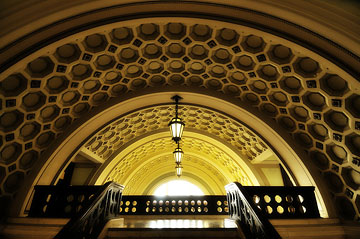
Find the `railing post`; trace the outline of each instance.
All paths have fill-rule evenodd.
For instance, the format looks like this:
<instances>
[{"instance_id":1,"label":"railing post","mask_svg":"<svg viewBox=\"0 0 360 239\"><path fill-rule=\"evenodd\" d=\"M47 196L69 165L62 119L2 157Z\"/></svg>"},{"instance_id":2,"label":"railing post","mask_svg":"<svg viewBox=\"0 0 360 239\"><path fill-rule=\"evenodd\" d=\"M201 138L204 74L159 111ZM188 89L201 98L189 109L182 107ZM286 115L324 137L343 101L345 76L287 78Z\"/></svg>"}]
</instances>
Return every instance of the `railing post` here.
<instances>
[{"instance_id":1,"label":"railing post","mask_svg":"<svg viewBox=\"0 0 360 239\"><path fill-rule=\"evenodd\" d=\"M230 217L235 220L240 230L240 233L244 239L280 239L280 236L268 220L268 219L264 217L260 211L254 204L252 200L247 193L239 183L233 183L225 186L225 190L226 188L228 202L230 207Z\"/></svg>"}]
</instances>

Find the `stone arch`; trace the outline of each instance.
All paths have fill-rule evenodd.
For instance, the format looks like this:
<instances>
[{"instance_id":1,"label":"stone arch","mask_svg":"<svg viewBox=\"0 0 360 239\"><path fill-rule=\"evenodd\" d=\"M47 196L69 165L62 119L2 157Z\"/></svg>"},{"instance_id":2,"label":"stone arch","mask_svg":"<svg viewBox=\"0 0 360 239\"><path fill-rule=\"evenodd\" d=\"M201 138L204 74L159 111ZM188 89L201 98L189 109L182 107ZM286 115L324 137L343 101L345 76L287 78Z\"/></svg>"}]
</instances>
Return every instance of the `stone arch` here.
<instances>
[{"instance_id":1,"label":"stone arch","mask_svg":"<svg viewBox=\"0 0 360 239\"><path fill-rule=\"evenodd\" d=\"M46 160L66 138L65 126L73 122L72 127L86 121L103 110L110 109L111 102L124 100L137 94L141 95L152 90L144 89L148 87L167 92L181 88L183 92L201 91L205 95L211 95L235 104L270 125L283 125L292 138L282 136L291 141L296 153L310 169L313 163L329 181L340 182L328 189L338 200L341 209L341 203L354 207L347 218L356 217L359 213L358 161L359 117L359 83L355 78L358 74L356 44L352 39L347 47L354 49L354 53L341 46L339 39L327 39L324 32L317 33L292 23L247 9L211 4L201 13L191 11L185 16L170 20L165 17L153 18L152 24L144 26L144 19L139 19L117 22L115 14L113 20L100 22L88 22L89 17L98 14L100 20L105 20L105 12L110 16L120 9L124 10L132 8L135 17L136 3L124 6L118 5L112 8L84 13L76 20L72 17L48 26L4 47L2 64L1 99L2 104L0 148L2 158L0 172L3 194L10 196L15 194L22 185L26 174L34 179L39 176L32 171L48 166ZM209 19L220 13L221 8L234 17L234 11L242 11L247 19L223 18L219 21ZM148 9L150 13L161 5L164 9L172 4L182 8L190 3L182 4L165 2ZM89 23L87 31L80 28L71 31L68 24L81 25L80 19ZM66 30L62 36L55 37L51 31L62 27ZM126 34L125 27L134 35L128 43ZM15 35L8 34L4 39L9 43ZM196 16L197 26L189 16ZM293 29L298 29L298 33L290 34ZM84 134L94 132L84 130ZM316 178L315 169L311 173ZM270 20L259 24L264 19ZM115 72L120 72L121 78Z\"/></svg>"}]
</instances>

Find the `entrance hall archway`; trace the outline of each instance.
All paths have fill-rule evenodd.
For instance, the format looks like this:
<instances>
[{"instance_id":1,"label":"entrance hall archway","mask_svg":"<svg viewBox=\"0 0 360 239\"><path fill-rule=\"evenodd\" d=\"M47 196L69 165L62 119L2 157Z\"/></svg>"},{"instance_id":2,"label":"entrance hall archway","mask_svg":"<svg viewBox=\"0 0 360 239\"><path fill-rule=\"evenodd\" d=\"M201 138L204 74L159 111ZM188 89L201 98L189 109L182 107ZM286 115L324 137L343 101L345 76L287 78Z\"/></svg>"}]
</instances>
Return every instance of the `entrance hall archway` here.
<instances>
[{"instance_id":1,"label":"entrance hall archway","mask_svg":"<svg viewBox=\"0 0 360 239\"><path fill-rule=\"evenodd\" d=\"M184 136L197 137L201 141L210 142L214 145L218 145L222 140L230 149L220 148L230 156L220 158L225 161L238 160L231 170L238 170L240 177L233 176L229 181L229 172L224 174L228 177L227 181L219 178L214 185L220 185L223 192L223 186L235 179L241 182L242 174L251 175L242 183L249 185L259 185L260 178L250 161L258 156L249 154L245 159L248 151L258 143L262 144L264 149L259 151L259 155L268 149L278 156L278 163L282 164L292 179L295 185L312 185L321 190L321 180L318 186L316 181L300 158L302 151L296 152L295 142L291 145L291 140L287 133L275 124L269 125L259 119L267 116L260 113L251 109L247 110L236 105L220 95L216 97L201 93L181 92L176 92L184 98L180 111L185 111L187 104L189 110L196 109L194 116L198 114L198 123L193 126L193 131L190 121ZM92 148L91 145L101 141L100 136L112 130L116 133L120 127L120 132L127 131L119 124L125 120L129 124L133 123L131 117L136 116L135 121L143 121L137 116L145 115L136 110L140 108L147 112L157 105L162 109L168 109L164 112L158 111L159 114L163 113L164 117L159 119L158 126L160 132L150 128L149 132L140 130L140 134L136 130L128 138L124 138L124 146L120 146L118 150L112 151L112 155L104 161L103 165L94 177L96 183L103 183L107 180L116 180L119 170L129 170L132 174L124 174L131 177L134 173L130 166L140 164L126 160L126 155L130 155L128 159L137 158L141 155L147 156L145 153L159 148L161 154L164 144L160 138L166 138L171 143L167 125L173 109L168 101L175 92L171 92L153 93L134 97L111 106L97 114L89 120L85 120L72 129L60 145L54 146L55 150L52 155L48 155L46 164L40 170L36 179L30 182L34 185L54 184L64 168L71 160L85 146L95 154L94 159L99 153L99 148ZM223 119L228 125L237 124L238 137L225 137L216 140L217 135L211 128L216 127L215 121L213 125L202 118L203 113L218 113L212 117L216 119ZM241 153L242 146L236 143L245 133L253 136L248 138L248 142L255 142L248 149ZM132 180L136 185L138 178L125 177L120 183L127 185L128 180ZM143 143L153 144L157 142L162 142L151 146L155 148L146 149ZM201 131L202 123L212 126L208 129ZM184 120L191 119L191 112L183 115ZM318 199L322 202L321 192L317 191ZM231 148L231 141L235 143L235 147ZM137 170L142 169L142 161ZM138 175L144 175L144 171L140 171ZM135 151L140 145L141 151ZM171 155L171 148L166 152ZM117 168L117 161L122 167ZM115 176L111 178L111 171ZM31 189L27 195L30 197ZM33 187L29 183L28 188ZM309 165L310 171L313 166ZM119 118L118 114L124 116ZM132 116L126 120L128 115ZM210 164L217 164L210 161ZM154 125L151 121L149 125ZM200 126L200 130L195 129ZM213 132L213 136L208 132ZM326 208L324 203L322 208ZM214 149L215 147L208 147Z\"/></svg>"},{"instance_id":2,"label":"entrance hall archway","mask_svg":"<svg viewBox=\"0 0 360 239\"><path fill-rule=\"evenodd\" d=\"M343 21L327 20L326 13L333 10L330 6L323 8L312 2L292 6L304 15L291 11L291 7L282 2L277 5L264 1L257 5L252 4L240 6L240 1L229 2L217 1L209 3L193 1L174 2L170 1L150 2L130 1L125 4L105 2L85 5L81 8L72 8L78 4L58 6L60 10L33 17L26 27L17 27L10 23L2 34L1 68L0 163L1 201L10 201L14 198L13 215L23 214L34 184L54 184L65 167L98 131L119 117L143 108L166 105L173 94L182 94L185 104L212 109L240 122L250 129L269 146L281 161L295 184L316 186L323 198L330 216L336 215L331 206L334 200L337 210L347 219L359 218L359 83L357 79L359 66L357 24L351 24L353 18L338 15ZM113 153L99 156L96 148L94 160L102 165ZM317 18L303 19L313 11L317 11ZM324 183L320 176L326 179Z\"/></svg>"}]
</instances>

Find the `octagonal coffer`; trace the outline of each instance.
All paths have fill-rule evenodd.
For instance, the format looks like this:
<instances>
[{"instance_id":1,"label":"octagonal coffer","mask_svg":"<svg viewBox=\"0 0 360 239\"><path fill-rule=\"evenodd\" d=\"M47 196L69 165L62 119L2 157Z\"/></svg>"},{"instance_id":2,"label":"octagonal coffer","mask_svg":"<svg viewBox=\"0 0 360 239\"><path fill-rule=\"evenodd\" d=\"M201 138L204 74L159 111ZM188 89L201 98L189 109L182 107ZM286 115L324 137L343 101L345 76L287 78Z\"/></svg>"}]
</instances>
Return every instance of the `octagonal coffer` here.
<instances>
[{"instance_id":1,"label":"octagonal coffer","mask_svg":"<svg viewBox=\"0 0 360 239\"><path fill-rule=\"evenodd\" d=\"M45 148L54 140L55 136L55 134L51 131L41 133L36 139L35 142L36 142L36 146L40 149L44 149Z\"/></svg>"},{"instance_id":2,"label":"octagonal coffer","mask_svg":"<svg viewBox=\"0 0 360 239\"><path fill-rule=\"evenodd\" d=\"M114 57L110 55L104 54L101 55L96 58L94 65L95 63L96 68L103 71L113 68L116 62Z\"/></svg>"},{"instance_id":3,"label":"octagonal coffer","mask_svg":"<svg viewBox=\"0 0 360 239\"><path fill-rule=\"evenodd\" d=\"M80 81L90 77L93 71L93 70L90 65L86 64L76 64L78 65L74 65L71 70L71 76L72 80Z\"/></svg>"},{"instance_id":4,"label":"octagonal coffer","mask_svg":"<svg viewBox=\"0 0 360 239\"><path fill-rule=\"evenodd\" d=\"M26 142L27 141L31 139L32 139L37 136L41 129L41 125L37 122L36 121L32 122L29 122L23 125L20 129L20 133L19 137Z\"/></svg>"},{"instance_id":5,"label":"octagonal coffer","mask_svg":"<svg viewBox=\"0 0 360 239\"><path fill-rule=\"evenodd\" d=\"M34 78L41 78L46 76L53 72L54 67L54 63L52 61L49 57L39 57L28 64L26 69L30 76Z\"/></svg>"},{"instance_id":6,"label":"octagonal coffer","mask_svg":"<svg viewBox=\"0 0 360 239\"><path fill-rule=\"evenodd\" d=\"M87 36L83 42L83 46L84 45L86 51L94 53L100 52L105 50L108 44L108 42L105 36L101 34L92 34L94 35Z\"/></svg>"},{"instance_id":7,"label":"octagonal coffer","mask_svg":"<svg viewBox=\"0 0 360 239\"><path fill-rule=\"evenodd\" d=\"M360 95L358 94L353 94L345 100L345 106L348 111L356 118L360 118Z\"/></svg>"},{"instance_id":8,"label":"octagonal coffer","mask_svg":"<svg viewBox=\"0 0 360 239\"><path fill-rule=\"evenodd\" d=\"M160 57L162 54L162 47L156 44L152 43L145 45L143 49L142 48L142 52L144 56L145 57L149 59L154 59Z\"/></svg>"},{"instance_id":9,"label":"octagonal coffer","mask_svg":"<svg viewBox=\"0 0 360 239\"><path fill-rule=\"evenodd\" d=\"M73 44L69 43L71 44L66 44L57 48L54 54L55 58L59 61L57 62L68 64L73 62L79 59L81 54L82 53L77 44Z\"/></svg>"},{"instance_id":10,"label":"octagonal coffer","mask_svg":"<svg viewBox=\"0 0 360 239\"><path fill-rule=\"evenodd\" d=\"M117 28L112 30L110 34L111 40L114 43L121 45L130 43L133 39L133 33L131 29L126 27L121 27L123 28Z\"/></svg>"},{"instance_id":11,"label":"octagonal coffer","mask_svg":"<svg viewBox=\"0 0 360 239\"><path fill-rule=\"evenodd\" d=\"M289 100L286 94L280 91L275 91L271 93L269 97L270 99L270 101L279 106L286 106L289 102Z\"/></svg>"},{"instance_id":12,"label":"octagonal coffer","mask_svg":"<svg viewBox=\"0 0 360 239\"><path fill-rule=\"evenodd\" d=\"M212 57L211 57L215 62L223 64L229 63L232 59L233 56L232 55L229 51L224 48L220 48L212 52Z\"/></svg>"},{"instance_id":13,"label":"octagonal coffer","mask_svg":"<svg viewBox=\"0 0 360 239\"><path fill-rule=\"evenodd\" d=\"M255 65L255 63L252 57L248 55L240 55L242 56L237 56L234 61L234 65L239 69L245 71L250 71L254 69Z\"/></svg>"},{"instance_id":14,"label":"octagonal coffer","mask_svg":"<svg viewBox=\"0 0 360 239\"><path fill-rule=\"evenodd\" d=\"M165 36L166 36L171 39L178 40L183 38L186 34L186 27L184 24L180 23L169 23L165 25L165 33L164 31Z\"/></svg>"},{"instance_id":15,"label":"octagonal coffer","mask_svg":"<svg viewBox=\"0 0 360 239\"><path fill-rule=\"evenodd\" d=\"M198 60L202 60L208 57L209 50L204 46L199 44L195 44L194 46L190 48L189 52L189 56L194 59Z\"/></svg>"},{"instance_id":16,"label":"octagonal coffer","mask_svg":"<svg viewBox=\"0 0 360 239\"><path fill-rule=\"evenodd\" d=\"M289 64L292 60L294 57L294 56L290 48L287 47L279 44L280 45L275 45L271 47L269 51L267 53L269 57L272 61L277 63L280 64Z\"/></svg>"},{"instance_id":17,"label":"octagonal coffer","mask_svg":"<svg viewBox=\"0 0 360 239\"><path fill-rule=\"evenodd\" d=\"M109 97L107 93L103 92L98 92L94 94L93 94L90 100L90 102L94 105L99 105L107 101Z\"/></svg>"},{"instance_id":18,"label":"octagonal coffer","mask_svg":"<svg viewBox=\"0 0 360 239\"><path fill-rule=\"evenodd\" d=\"M297 59L293 65L295 72L302 76L306 78L313 78L317 76L317 74L321 72L321 69L318 63L314 60L308 57L301 57Z\"/></svg>"},{"instance_id":19,"label":"octagonal coffer","mask_svg":"<svg viewBox=\"0 0 360 239\"><path fill-rule=\"evenodd\" d=\"M254 80L250 82L249 81L249 85L251 89L255 92L259 94L266 94L268 92L269 88L266 83L267 82L265 82L261 80Z\"/></svg>"},{"instance_id":20,"label":"octagonal coffer","mask_svg":"<svg viewBox=\"0 0 360 239\"><path fill-rule=\"evenodd\" d=\"M310 118L308 110L304 107L302 106L294 106L290 108L290 114L297 120L303 122L307 122Z\"/></svg>"},{"instance_id":21,"label":"octagonal coffer","mask_svg":"<svg viewBox=\"0 0 360 239\"><path fill-rule=\"evenodd\" d=\"M79 103L78 103L73 107L71 112L75 117L79 117L84 114L88 112L90 108L90 105L86 102L81 102Z\"/></svg>"},{"instance_id":22,"label":"octagonal coffer","mask_svg":"<svg viewBox=\"0 0 360 239\"><path fill-rule=\"evenodd\" d=\"M20 94L27 88L27 84L28 80L21 74L14 74L7 77L3 80L0 83L0 93L7 97L16 96Z\"/></svg>"},{"instance_id":23,"label":"octagonal coffer","mask_svg":"<svg viewBox=\"0 0 360 239\"><path fill-rule=\"evenodd\" d=\"M6 165L9 165L14 162L18 159L22 152L22 145L21 145L17 143L12 143L10 144L4 145L0 153L1 157L0 158L0 163L2 163Z\"/></svg>"},{"instance_id":24,"label":"octagonal coffer","mask_svg":"<svg viewBox=\"0 0 360 239\"><path fill-rule=\"evenodd\" d=\"M28 112L35 111L42 107L44 105L46 101L46 97L44 93L40 91L36 91L34 92L30 92L26 94L26 95L22 97L22 105L21 103L22 108L26 110Z\"/></svg>"},{"instance_id":25,"label":"octagonal coffer","mask_svg":"<svg viewBox=\"0 0 360 239\"><path fill-rule=\"evenodd\" d=\"M312 160L317 167L322 170L325 170L329 168L330 161L329 161L328 157L324 153L317 151L313 151L309 153Z\"/></svg>"},{"instance_id":26,"label":"octagonal coffer","mask_svg":"<svg viewBox=\"0 0 360 239\"><path fill-rule=\"evenodd\" d=\"M360 188L360 172L359 172L354 169L350 167L344 167L342 170L341 174L344 179L344 180L348 186L349 186L354 190L356 190Z\"/></svg>"},{"instance_id":27,"label":"octagonal coffer","mask_svg":"<svg viewBox=\"0 0 360 239\"><path fill-rule=\"evenodd\" d=\"M348 153L347 152L342 146L337 144L331 143L326 146L326 151L328 155L329 155L332 160L340 165L341 165L346 162L347 162Z\"/></svg>"},{"instance_id":28,"label":"octagonal coffer","mask_svg":"<svg viewBox=\"0 0 360 239\"><path fill-rule=\"evenodd\" d=\"M267 65L263 65L259 67L258 71L257 71L259 76L264 79L268 81L276 81L280 76L280 75L276 67L272 65L268 64Z\"/></svg>"},{"instance_id":29,"label":"octagonal coffer","mask_svg":"<svg viewBox=\"0 0 360 239\"><path fill-rule=\"evenodd\" d=\"M114 84L120 81L122 77L121 73L116 71L110 71L106 73L104 79L103 79L105 84Z\"/></svg>"},{"instance_id":30,"label":"octagonal coffer","mask_svg":"<svg viewBox=\"0 0 360 239\"><path fill-rule=\"evenodd\" d=\"M345 137L345 143L346 145L353 154L359 157L360 157L360 134L356 133L351 133Z\"/></svg>"},{"instance_id":31,"label":"octagonal coffer","mask_svg":"<svg viewBox=\"0 0 360 239\"><path fill-rule=\"evenodd\" d=\"M68 86L69 84L69 80L64 76L53 76L47 80L45 88L50 94L56 94L60 93L65 90Z\"/></svg>"},{"instance_id":32,"label":"octagonal coffer","mask_svg":"<svg viewBox=\"0 0 360 239\"><path fill-rule=\"evenodd\" d=\"M327 105L327 104L325 96L324 97L321 93L315 92L306 92L302 97L304 103L311 109L317 111L321 111L328 106Z\"/></svg>"},{"instance_id":33,"label":"octagonal coffer","mask_svg":"<svg viewBox=\"0 0 360 239\"><path fill-rule=\"evenodd\" d=\"M138 27L137 28L138 36L144 40L152 40L156 39L159 35L160 34L159 27L158 25L151 23L145 23L147 24L142 24Z\"/></svg>"},{"instance_id":34,"label":"octagonal coffer","mask_svg":"<svg viewBox=\"0 0 360 239\"><path fill-rule=\"evenodd\" d=\"M4 132L8 132L12 131L16 129L23 123L24 119L24 114L21 112L17 110L15 110L13 111L3 112L0 116L0 129Z\"/></svg>"},{"instance_id":35,"label":"octagonal coffer","mask_svg":"<svg viewBox=\"0 0 360 239\"><path fill-rule=\"evenodd\" d=\"M60 101L63 106L69 106L73 105L77 102L79 101L80 97L80 93L76 90L71 90L64 92L61 96L61 101Z\"/></svg>"},{"instance_id":36,"label":"octagonal coffer","mask_svg":"<svg viewBox=\"0 0 360 239\"><path fill-rule=\"evenodd\" d=\"M309 131L312 136L318 140L323 141L324 141L329 138L329 134L328 130L323 124L317 123L310 123L308 126Z\"/></svg>"},{"instance_id":37,"label":"octagonal coffer","mask_svg":"<svg viewBox=\"0 0 360 239\"><path fill-rule=\"evenodd\" d=\"M124 63L129 63L136 62L139 57L139 52L131 47L124 47L126 48L121 49L119 54L118 56L120 61Z\"/></svg>"},{"instance_id":38,"label":"octagonal coffer","mask_svg":"<svg viewBox=\"0 0 360 239\"><path fill-rule=\"evenodd\" d=\"M326 123L334 130L341 132L342 132L349 128L349 119L343 112L339 111L330 110L324 114L324 118Z\"/></svg>"},{"instance_id":39,"label":"octagonal coffer","mask_svg":"<svg viewBox=\"0 0 360 239\"><path fill-rule=\"evenodd\" d=\"M59 131L60 131L60 132L64 130L71 124L72 120L73 119L69 116L60 116L62 117L58 117L54 122L53 126L54 130Z\"/></svg>"},{"instance_id":40,"label":"octagonal coffer","mask_svg":"<svg viewBox=\"0 0 360 239\"><path fill-rule=\"evenodd\" d=\"M313 145L313 140L307 133L303 132L296 132L294 135L296 141L304 147L307 148L311 148Z\"/></svg>"},{"instance_id":41,"label":"octagonal coffer","mask_svg":"<svg viewBox=\"0 0 360 239\"><path fill-rule=\"evenodd\" d=\"M206 68L206 67L202 62L198 61L195 61L189 65L188 71L192 73L193 74L201 74L205 72Z\"/></svg>"},{"instance_id":42,"label":"octagonal coffer","mask_svg":"<svg viewBox=\"0 0 360 239\"><path fill-rule=\"evenodd\" d=\"M272 117L274 117L279 113L277 107L270 103L263 103L260 107L261 110L268 115Z\"/></svg>"},{"instance_id":43,"label":"octagonal coffer","mask_svg":"<svg viewBox=\"0 0 360 239\"><path fill-rule=\"evenodd\" d=\"M196 41L205 41L211 38L212 34L212 30L209 26L201 24L197 24L193 26L192 25L190 32L190 37L194 39Z\"/></svg>"},{"instance_id":44,"label":"octagonal coffer","mask_svg":"<svg viewBox=\"0 0 360 239\"><path fill-rule=\"evenodd\" d=\"M221 44L227 46L231 46L237 43L238 39L239 39L239 35L235 30L226 28L224 28L222 29L217 31L216 36L216 40Z\"/></svg>"},{"instance_id":45,"label":"octagonal coffer","mask_svg":"<svg viewBox=\"0 0 360 239\"><path fill-rule=\"evenodd\" d=\"M146 67L146 72L148 72L152 74L154 74L161 73L164 69L164 64L158 61L154 61L156 60L149 62L149 63Z\"/></svg>"},{"instance_id":46,"label":"octagonal coffer","mask_svg":"<svg viewBox=\"0 0 360 239\"><path fill-rule=\"evenodd\" d=\"M179 58L185 55L185 48L182 44L178 43L170 43L166 48L166 54L172 58Z\"/></svg>"},{"instance_id":47,"label":"octagonal coffer","mask_svg":"<svg viewBox=\"0 0 360 239\"><path fill-rule=\"evenodd\" d=\"M266 44L262 38L258 36L254 35L249 35L245 37L241 43L241 46L247 51L253 53L258 53L263 51L266 45Z\"/></svg>"},{"instance_id":48,"label":"octagonal coffer","mask_svg":"<svg viewBox=\"0 0 360 239\"><path fill-rule=\"evenodd\" d=\"M292 132L297 129L297 127L296 123L291 117L287 116L283 116L279 117L278 121L282 127L286 129L287 131Z\"/></svg>"},{"instance_id":49,"label":"octagonal coffer","mask_svg":"<svg viewBox=\"0 0 360 239\"><path fill-rule=\"evenodd\" d=\"M26 170L31 168L35 163L37 160L39 156L38 152L34 150L32 150L25 152L21 157L19 163L20 169Z\"/></svg>"},{"instance_id":50,"label":"octagonal coffer","mask_svg":"<svg viewBox=\"0 0 360 239\"><path fill-rule=\"evenodd\" d=\"M60 112L60 108L55 104L53 105L48 105L41 109L40 112L40 117L39 117L41 121L45 123L53 121L59 114Z\"/></svg>"},{"instance_id":51,"label":"octagonal coffer","mask_svg":"<svg viewBox=\"0 0 360 239\"><path fill-rule=\"evenodd\" d=\"M348 84L344 79L337 75L331 74L327 74L321 78L320 81L320 85L321 87L328 95L333 96L342 96L347 92L349 91Z\"/></svg>"},{"instance_id":52,"label":"octagonal coffer","mask_svg":"<svg viewBox=\"0 0 360 239\"><path fill-rule=\"evenodd\" d=\"M303 87L301 82L302 81L297 78L293 76L288 76L290 77L283 77L280 81L280 87L287 92L291 94L299 94L303 89Z\"/></svg>"}]
</instances>

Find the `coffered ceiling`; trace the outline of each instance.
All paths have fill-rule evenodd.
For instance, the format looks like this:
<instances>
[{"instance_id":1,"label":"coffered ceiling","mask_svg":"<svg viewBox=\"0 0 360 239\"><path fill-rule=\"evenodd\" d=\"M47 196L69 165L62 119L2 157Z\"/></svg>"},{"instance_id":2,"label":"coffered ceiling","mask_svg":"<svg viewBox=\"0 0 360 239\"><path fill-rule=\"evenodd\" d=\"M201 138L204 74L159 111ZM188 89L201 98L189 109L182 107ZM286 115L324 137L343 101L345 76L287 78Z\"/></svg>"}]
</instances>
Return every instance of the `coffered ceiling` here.
<instances>
[{"instance_id":1,"label":"coffered ceiling","mask_svg":"<svg viewBox=\"0 0 360 239\"><path fill-rule=\"evenodd\" d=\"M3 72L0 80L1 104L0 127L0 179L2 196L14 196L41 157L59 140L68 127L84 117L90 119L96 109L104 109L112 99L124 97L135 97L143 92L159 92L172 90L201 92L208 95L222 95L231 102L249 105L265 116L260 120L275 122L291 135L297 146L306 152L307 160L312 162L324 178L338 208L343 208L342 213L346 218L357 218L360 211L360 82L339 67L313 51L278 36L249 27L217 21L178 17L180 18L152 18L123 21L97 27L65 37L36 51ZM172 114L171 105L162 105L135 111L124 116L114 115L114 120L94 130L86 142L79 142L79 147L84 147L105 161L114 159L122 146L140 136L166 128ZM270 147L262 138L261 133L219 112L193 105L183 105L180 110L184 116L187 128L221 139L236 149L244 160L250 161ZM150 150L155 150L164 143L160 139L145 146ZM207 149L201 142L195 142L202 149ZM112 170L118 171L122 168L120 160L119 165ZM195 147L185 140L185 147ZM110 173L110 180L118 177ZM217 171L208 163L209 170Z\"/></svg>"}]
</instances>

